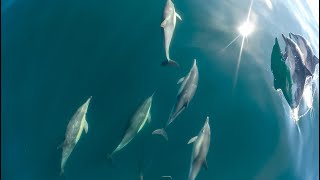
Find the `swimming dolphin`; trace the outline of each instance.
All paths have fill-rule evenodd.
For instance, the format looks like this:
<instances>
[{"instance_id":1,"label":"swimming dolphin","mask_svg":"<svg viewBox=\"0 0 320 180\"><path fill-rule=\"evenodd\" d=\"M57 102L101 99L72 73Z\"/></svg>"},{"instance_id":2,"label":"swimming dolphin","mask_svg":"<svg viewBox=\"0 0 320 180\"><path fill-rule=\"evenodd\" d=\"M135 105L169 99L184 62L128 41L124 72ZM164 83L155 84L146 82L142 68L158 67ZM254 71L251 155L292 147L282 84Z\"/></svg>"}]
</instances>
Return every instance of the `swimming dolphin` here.
<instances>
[{"instance_id":1,"label":"swimming dolphin","mask_svg":"<svg viewBox=\"0 0 320 180\"><path fill-rule=\"evenodd\" d=\"M172 177L170 176L161 176L161 179L168 180L172 180Z\"/></svg>"},{"instance_id":2,"label":"swimming dolphin","mask_svg":"<svg viewBox=\"0 0 320 180\"><path fill-rule=\"evenodd\" d=\"M199 75L197 66L196 59L194 59L193 65L188 74L184 77L179 80L177 84L181 84L181 86L177 94L176 102L173 108L172 109L171 113L167 122L165 128L155 130L152 134L157 134L161 135L167 140L169 139L168 138L167 134L164 129L175 120L176 117L186 108L187 108L195 93L197 88Z\"/></svg>"},{"instance_id":3,"label":"swimming dolphin","mask_svg":"<svg viewBox=\"0 0 320 180\"><path fill-rule=\"evenodd\" d=\"M286 44L285 51L285 59L286 63L290 70L290 73L293 84L292 85L291 96L292 94L292 101L288 103L292 109L296 109L298 106L302 97L303 92L305 83L307 77L312 75L308 69L303 65L302 58L303 60L302 54L298 46L294 41L289 38L288 38L282 34L282 36Z\"/></svg>"},{"instance_id":4,"label":"swimming dolphin","mask_svg":"<svg viewBox=\"0 0 320 180\"><path fill-rule=\"evenodd\" d=\"M154 93L144 101L135 112L134 114L128 123L127 127L123 136L123 138L119 145L116 148L108 157L110 159L112 159L113 155L119 151L127 145L141 130L144 126L147 121L150 122L151 122L151 115L150 111L152 103L152 101Z\"/></svg>"},{"instance_id":5,"label":"swimming dolphin","mask_svg":"<svg viewBox=\"0 0 320 180\"><path fill-rule=\"evenodd\" d=\"M75 146L79 140L84 129L87 134L88 130L88 124L86 119L86 115L90 101L92 97L90 96L88 100L80 107L78 109L75 113L71 119L68 124L66 133L65 134L65 139L63 143L57 149L61 148L63 149L62 153L61 170L60 175L64 174L64 169L66 162L67 161Z\"/></svg>"},{"instance_id":6,"label":"swimming dolphin","mask_svg":"<svg viewBox=\"0 0 320 180\"><path fill-rule=\"evenodd\" d=\"M194 137L189 140L188 144L193 143L193 147L191 159L191 163L190 167L189 176L188 180L194 180L202 167L206 169L208 169L206 158L207 155L209 150L210 142L210 138L211 134L209 122L209 117L207 117L203 127L197 136Z\"/></svg>"},{"instance_id":7,"label":"swimming dolphin","mask_svg":"<svg viewBox=\"0 0 320 180\"><path fill-rule=\"evenodd\" d=\"M164 30L164 39L166 58L168 58L164 61L162 63L163 66L170 65L178 66L180 65L176 62L170 59L169 52L169 50L171 42L173 35L174 30L176 25L176 17L177 17L181 20L182 20L180 15L175 11L175 8L173 3L171 0L167 0L163 15L164 20L163 21L161 24L161 26Z\"/></svg>"},{"instance_id":8,"label":"swimming dolphin","mask_svg":"<svg viewBox=\"0 0 320 180\"><path fill-rule=\"evenodd\" d=\"M303 59L303 63L306 67L311 73L312 74L314 74L316 64L320 63L319 62L319 59L314 55L311 47L309 42L303 37L300 35L292 33L289 33L290 38L295 40L301 51Z\"/></svg>"}]
</instances>

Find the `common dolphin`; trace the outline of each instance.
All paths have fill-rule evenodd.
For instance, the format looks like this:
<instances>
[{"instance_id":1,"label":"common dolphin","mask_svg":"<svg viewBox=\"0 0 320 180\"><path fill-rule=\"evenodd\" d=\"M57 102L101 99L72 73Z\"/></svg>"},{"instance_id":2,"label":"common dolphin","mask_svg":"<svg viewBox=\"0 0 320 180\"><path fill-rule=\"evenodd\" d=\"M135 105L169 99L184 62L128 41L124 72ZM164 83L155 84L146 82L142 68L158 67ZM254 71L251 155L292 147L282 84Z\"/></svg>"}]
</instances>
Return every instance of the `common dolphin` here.
<instances>
[{"instance_id":1,"label":"common dolphin","mask_svg":"<svg viewBox=\"0 0 320 180\"><path fill-rule=\"evenodd\" d=\"M300 35L292 33L289 33L289 35L291 39L293 38L301 50L303 63L306 67L311 73L312 74L314 74L316 64L320 63L319 62L319 59L314 55L310 44L305 38Z\"/></svg>"},{"instance_id":2,"label":"common dolphin","mask_svg":"<svg viewBox=\"0 0 320 180\"><path fill-rule=\"evenodd\" d=\"M172 177L170 176L161 176L161 179L168 180L172 180Z\"/></svg>"},{"instance_id":3,"label":"common dolphin","mask_svg":"<svg viewBox=\"0 0 320 180\"><path fill-rule=\"evenodd\" d=\"M187 108L195 93L198 85L198 79L199 77L196 59L194 59L193 65L189 72L186 76L181 78L177 83L178 84L182 83L181 84L181 86L177 94L176 101L176 102L171 112L168 120L165 126L165 128L155 130L152 134L157 134L161 135L167 140L169 139L168 138L167 134L164 129L175 120L176 117L186 108Z\"/></svg>"},{"instance_id":4,"label":"common dolphin","mask_svg":"<svg viewBox=\"0 0 320 180\"><path fill-rule=\"evenodd\" d=\"M303 65L302 58L302 54L299 47L298 46L294 41L289 38L288 38L282 34L282 36L284 40L286 45L285 50L285 58L286 63L290 70L290 73L293 84L292 83L292 88L291 92L293 100L289 104L291 108L292 109L296 109L298 106L301 100L304 88L305 82L307 77L312 75L308 69Z\"/></svg>"},{"instance_id":5,"label":"common dolphin","mask_svg":"<svg viewBox=\"0 0 320 180\"><path fill-rule=\"evenodd\" d=\"M112 159L113 155L119 151L127 145L141 130L144 126L147 121L150 122L151 122L151 115L150 111L152 104L153 97L154 93L144 101L138 108L135 112L132 117L129 121L121 142L120 143L113 152L109 155L108 156L109 159Z\"/></svg>"},{"instance_id":6,"label":"common dolphin","mask_svg":"<svg viewBox=\"0 0 320 180\"><path fill-rule=\"evenodd\" d=\"M209 117L207 117L203 127L197 136L194 137L189 140L188 144L193 143L193 147L190 166L189 176L188 180L194 180L198 174L202 166L203 168L208 169L206 158L209 150L210 142L210 138L211 134L209 122Z\"/></svg>"},{"instance_id":7,"label":"common dolphin","mask_svg":"<svg viewBox=\"0 0 320 180\"><path fill-rule=\"evenodd\" d=\"M63 148L62 154L61 169L60 175L64 174L64 169L66 162L67 161L75 146L79 140L84 128L86 134L88 131L88 124L86 119L86 115L90 101L92 97L91 95L88 100L80 107L78 109L72 117L68 124L67 129L65 134L65 138L64 142L57 148Z\"/></svg>"},{"instance_id":8,"label":"common dolphin","mask_svg":"<svg viewBox=\"0 0 320 180\"><path fill-rule=\"evenodd\" d=\"M175 11L175 8L173 3L171 0L167 0L163 15L164 20L163 21L161 24L162 29L163 27L164 33L164 42L165 46L166 60L162 62L163 67L164 66L169 65L179 66L180 65L176 62L170 59L169 52L169 50L171 42L175 28L176 24L176 17L177 17L181 20L182 20L181 16Z\"/></svg>"}]
</instances>

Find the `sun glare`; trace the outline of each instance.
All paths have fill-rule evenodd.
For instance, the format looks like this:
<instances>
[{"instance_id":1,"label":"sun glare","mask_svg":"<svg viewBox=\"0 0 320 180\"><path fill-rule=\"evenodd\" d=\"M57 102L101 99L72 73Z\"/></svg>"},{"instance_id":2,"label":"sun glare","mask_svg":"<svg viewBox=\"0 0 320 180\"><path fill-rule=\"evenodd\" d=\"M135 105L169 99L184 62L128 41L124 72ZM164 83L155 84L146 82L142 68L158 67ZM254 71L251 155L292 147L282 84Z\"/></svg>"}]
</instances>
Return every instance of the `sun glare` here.
<instances>
[{"instance_id":1,"label":"sun glare","mask_svg":"<svg viewBox=\"0 0 320 180\"><path fill-rule=\"evenodd\" d=\"M244 37L246 37L251 34L254 30L254 25L248 21L247 21L241 25L238 29L239 33Z\"/></svg>"}]
</instances>

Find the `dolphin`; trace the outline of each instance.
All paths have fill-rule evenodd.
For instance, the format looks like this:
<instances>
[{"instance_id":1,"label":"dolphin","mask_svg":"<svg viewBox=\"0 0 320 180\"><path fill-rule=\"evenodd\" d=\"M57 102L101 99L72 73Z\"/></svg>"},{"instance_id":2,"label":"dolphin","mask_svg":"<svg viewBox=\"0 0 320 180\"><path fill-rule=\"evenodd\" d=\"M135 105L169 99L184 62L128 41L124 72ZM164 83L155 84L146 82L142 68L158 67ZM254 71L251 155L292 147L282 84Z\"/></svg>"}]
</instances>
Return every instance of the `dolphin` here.
<instances>
[{"instance_id":1,"label":"dolphin","mask_svg":"<svg viewBox=\"0 0 320 180\"><path fill-rule=\"evenodd\" d=\"M162 65L164 66L169 65L178 66L180 65L176 62L170 59L169 52L169 50L171 42L173 35L174 30L176 25L176 17L177 17L181 20L182 20L181 16L175 11L175 8L173 3L171 0L167 0L163 15L164 20L163 21L161 24L162 29L163 27L164 33L164 42L165 46L166 60L162 62L161 66Z\"/></svg>"},{"instance_id":2,"label":"dolphin","mask_svg":"<svg viewBox=\"0 0 320 180\"><path fill-rule=\"evenodd\" d=\"M164 129L175 120L176 117L186 108L187 108L195 93L197 88L199 75L197 66L196 59L194 59L193 65L189 72L186 76L181 78L177 83L177 84L181 84L181 86L177 94L176 101L175 105L173 107L168 120L166 124L165 128L155 130L152 134L157 134L161 135L167 140L169 139L168 138L167 134Z\"/></svg>"},{"instance_id":3,"label":"dolphin","mask_svg":"<svg viewBox=\"0 0 320 180\"><path fill-rule=\"evenodd\" d=\"M295 41L299 47L301 51L303 59L303 63L306 67L311 73L312 74L314 74L316 64L320 63L319 62L319 59L314 55L310 44L305 38L300 35L292 33L289 33L290 38L295 40Z\"/></svg>"},{"instance_id":4,"label":"dolphin","mask_svg":"<svg viewBox=\"0 0 320 180\"><path fill-rule=\"evenodd\" d=\"M92 97L91 95L86 102L80 107L78 109L72 117L68 124L67 129L65 135L65 139L63 143L59 146L58 145L58 149L61 148L63 149L62 154L61 166L61 170L60 175L64 174L64 169L66 162L67 161L75 146L79 140L84 129L87 134L88 130L88 124L86 119L86 115L90 101Z\"/></svg>"},{"instance_id":5,"label":"dolphin","mask_svg":"<svg viewBox=\"0 0 320 180\"><path fill-rule=\"evenodd\" d=\"M189 140L188 144L193 143L193 148L192 152L190 168L188 180L194 180L202 167L206 169L208 169L206 158L207 155L209 150L210 142L210 136L211 134L209 122L209 117L207 117L203 127L197 136L194 137Z\"/></svg>"},{"instance_id":6,"label":"dolphin","mask_svg":"<svg viewBox=\"0 0 320 180\"><path fill-rule=\"evenodd\" d=\"M172 180L172 177L170 176L161 176L161 179L168 180Z\"/></svg>"},{"instance_id":7,"label":"dolphin","mask_svg":"<svg viewBox=\"0 0 320 180\"><path fill-rule=\"evenodd\" d=\"M298 106L302 97L305 83L307 77L312 75L308 69L303 65L303 59L302 54L299 47L298 46L293 40L287 37L282 34L282 36L284 40L286 45L285 50L285 61L290 70L290 74L292 81L292 87L291 91L292 97L293 98L291 102L289 102L289 104L292 109L296 109Z\"/></svg>"},{"instance_id":8,"label":"dolphin","mask_svg":"<svg viewBox=\"0 0 320 180\"><path fill-rule=\"evenodd\" d=\"M152 103L154 93L144 101L135 112L130 120L127 125L127 127L123 136L123 138L119 145L116 148L109 156L108 154L108 158L112 160L113 155L125 147L141 130L144 126L147 121L150 123L151 121L151 115L150 111Z\"/></svg>"}]
</instances>

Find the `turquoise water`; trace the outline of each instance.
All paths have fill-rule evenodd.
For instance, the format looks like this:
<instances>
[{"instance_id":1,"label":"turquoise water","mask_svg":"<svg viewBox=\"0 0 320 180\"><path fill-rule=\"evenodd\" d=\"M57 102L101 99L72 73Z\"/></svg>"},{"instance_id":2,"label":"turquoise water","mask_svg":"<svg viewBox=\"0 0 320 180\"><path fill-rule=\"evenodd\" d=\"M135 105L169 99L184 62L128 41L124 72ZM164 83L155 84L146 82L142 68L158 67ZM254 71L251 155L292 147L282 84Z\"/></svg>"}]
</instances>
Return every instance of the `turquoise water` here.
<instances>
[{"instance_id":1,"label":"turquoise water","mask_svg":"<svg viewBox=\"0 0 320 180\"><path fill-rule=\"evenodd\" d=\"M237 179L283 179L294 180L317 179L319 166L318 157L319 147L318 140L319 114L317 110L319 106L318 95L315 96L313 122L307 115L299 122L303 133L304 147L299 156L298 147L300 143L296 130L287 126L288 120L277 92L273 88L273 78L270 67L271 54L274 38L290 31L308 35L315 52L319 45L311 36L319 33L319 25L310 24L311 33L307 32L292 13L288 2L274 2L272 10L268 9L263 2L253 1L253 19L256 23L255 32L246 39L236 82L235 75L242 37L224 51L220 51L238 35L237 26L246 18L250 1L237 2L233 1L174 1L177 11L182 17L183 21L178 21L171 47L171 57L181 65L180 69L159 66L165 58L162 32L160 27L165 0L115 1L62 1L18 0L16 1L2 1L1 66L2 83L1 107L1 152L1 178L10 180L95 179L125 180L139 178L139 169L142 169L145 179L157 179L164 175L170 175L175 179L187 179L189 170L192 145L186 145L189 139L198 134L207 116L209 116L212 134L210 150L207 159L209 169L200 171L197 180L216 179L222 180ZM199 82L197 91L189 106L168 128L169 139L168 143L158 136L151 136L152 131L163 126L167 120L179 87L176 83L183 76L187 74L196 57L199 71ZM89 96L93 96L88 112L89 133L83 135L67 162L64 176L59 176L60 171L61 151L56 148L64 139L65 130L69 120L78 107L84 103ZM113 167L108 163L107 156L118 144L127 121L132 113L143 100L152 94L156 90L151 111L152 120L132 142L115 156Z\"/></svg>"}]
</instances>

